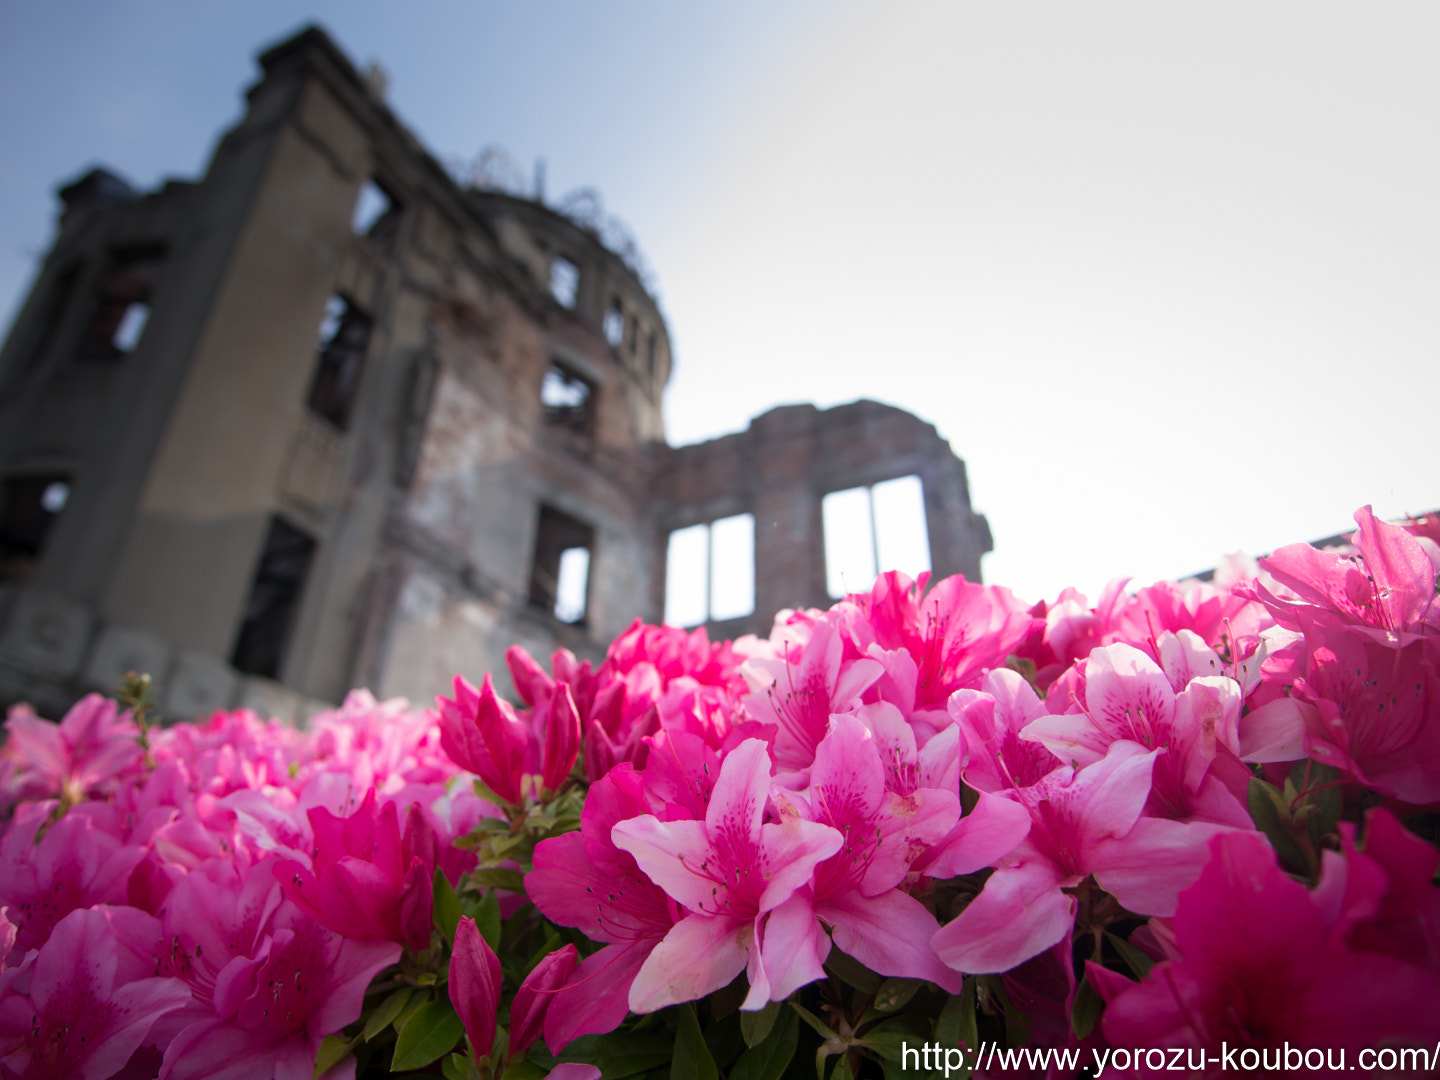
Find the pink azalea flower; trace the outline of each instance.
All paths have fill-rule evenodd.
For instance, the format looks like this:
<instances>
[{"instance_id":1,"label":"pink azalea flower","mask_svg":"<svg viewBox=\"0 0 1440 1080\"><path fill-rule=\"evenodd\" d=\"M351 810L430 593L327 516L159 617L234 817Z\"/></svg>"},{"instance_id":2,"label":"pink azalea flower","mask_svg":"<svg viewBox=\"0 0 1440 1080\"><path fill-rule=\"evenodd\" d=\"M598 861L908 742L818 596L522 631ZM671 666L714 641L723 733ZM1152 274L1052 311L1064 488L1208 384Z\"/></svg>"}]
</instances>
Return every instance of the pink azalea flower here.
<instances>
[{"instance_id":1,"label":"pink azalea flower","mask_svg":"<svg viewBox=\"0 0 1440 1080\"><path fill-rule=\"evenodd\" d=\"M28 986L24 992L11 991L0 997L0 1066L7 1074L40 1080L104 1080L119 1071L146 1039L158 1018L189 1003L189 990L178 979L159 977L126 981L116 975L120 964L119 947L105 910L75 910L59 921L28 972Z\"/></svg>"},{"instance_id":2,"label":"pink azalea flower","mask_svg":"<svg viewBox=\"0 0 1440 1080\"><path fill-rule=\"evenodd\" d=\"M403 838L395 804L388 802L377 810L375 790L371 787L359 809L347 817L339 817L320 806L307 811L315 843L312 867L288 858L272 862L273 872L290 899L327 928L351 938L396 941L418 952L429 946L432 924L433 882L436 841L428 820L414 803L407 812Z\"/></svg>"},{"instance_id":3,"label":"pink azalea flower","mask_svg":"<svg viewBox=\"0 0 1440 1080\"><path fill-rule=\"evenodd\" d=\"M566 782L579 753L581 736L580 720L576 706L568 686L560 683L551 694L544 710L542 773L542 791L557 792Z\"/></svg>"},{"instance_id":4,"label":"pink azalea flower","mask_svg":"<svg viewBox=\"0 0 1440 1080\"><path fill-rule=\"evenodd\" d=\"M966 582L960 574L942 580L925 592L929 577L928 573L913 581L897 571L881 574L870 592L849 597L864 619L863 624L851 623L853 634L867 629L883 649L904 648L919 666L916 708L944 708L949 697L956 689L977 687L986 670L1002 666L1010 653L1026 639L1036 621L1024 605L1006 589Z\"/></svg>"},{"instance_id":5,"label":"pink azalea flower","mask_svg":"<svg viewBox=\"0 0 1440 1080\"><path fill-rule=\"evenodd\" d=\"M1150 792L1150 776L1158 750L1147 751L1129 740L1113 742L1104 758L1076 772L1065 766L1033 785L1010 793L1032 816L1029 834L1012 855L1002 859L979 896L933 938L932 944L943 961L958 970L976 974L1006 971L1063 939L1072 930L1076 899L1062 890L1080 885L1089 876L1130 910L1144 914L1173 914L1177 893L1194 880L1204 861L1204 842L1221 827L1205 823L1184 823L1141 816Z\"/></svg>"},{"instance_id":6,"label":"pink azalea flower","mask_svg":"<svg viewBox=\"0 0 1440 1080\"><path fill-rule=\"evenodd\" d=\"M468 681L458 676L454 680L455 699L437 697L443 749L456 765L479 776L489 788L508 803L518 807L524 803L523 782L529 748L528 730L510 705L496 694L490 677L487 673L478 692Z\"/></svg>"},{"instance_id":7,"label":"pink azalea flower","mask_svg":"<svg viewBox=\"0 0 1440 1080\"><path fill-rule=\"evenodd\" d=\"M498 957L484 940L472 918L462 917L457 928L449 969L449 991L452 1004L463 1023L474 1054L477 1058L488 1056L494 1046L502 977Z\"/></svg>"},{"instance_id":8,"label":"pink azalea flower","mask_svg":"<svg viewBox=\"0 0 1440 1080\"><path fill-rule=\"evenodd\" d=\"M255 955L234 957L217 978L216 997L238 1002L233 1015L198 1021L181 1031L166 1048L159 1080L248 1080L270 1076L303 1078L311 1075L321 1041L360 1017L365 991L375 976L398 959L402 947L389 941L357 941L333 934L290 903L283 901L272 917L269 932L260 936Z\"/></svg>"},{"instance_id":9,"label":"pink azalea flower","mask_svg":"<svg viewBox=\"0 0 1440 1080\"><path fill-rule=\"evenodd\" d=\"M1163 750L1155 762L1147 815L1181 820L1204 820L1246 829L1252 826L1243 798L1250 775L1238 759L1241 692L1238 684L1224 676L1193 677L1177 696L1170 677L1151 658L1132 646L1118 643L1093 651L1086 662L1085 713L1038 716L1024 731L1023 738L1044 744L1056 758L1084 767L1098 761L1116 741L1131 741L1145 750ZM1202 655L1166 648L1175 677L1189 673L1191 664L1203 665Z\"/></svg>"},{"instance_id":10,"label":"pink azalea flower","mask_svg":"<svg viewBox=\"0 0 1440 1080\"><path fill-rule=\"evenodd\" d=\"M253 992L257 973L268 955L272 920L283 899L282 891L266 865L252 866L244 855L234 861L223 858L212 859L184 876L166 898L159 910L161 928L155 953L157 972L183 978L193 994L193 1005L178 1015L183 1023L170 1033L171 1037L192 1022L232 1018L243 1000Z\"/></svg>"},{"instance_id":11,"label":"pink azalea flower","mask_svg":"<svg viewBox=\"0 0 1440 1080\"><path fill-rule=\"evenodd\" d=\"M1350 1051L1390 1043L1430 1045L1440 1034L1440 975L1393 956L1353 950L1327 921L1326 900L1283 874L1263 836L1231 832L1210 839L1208 860L1195 882L1180 895L1170 934L1172 957L1154 967L1140 985L1089 965L1091 983L1108 1003L1102 1020L1106 1037L1114 1046L1185 1047L1218 1051L1222 1042L1230 1047L1279 1048L1284 1045ZM1329 852L1332 876L1341 857ZM1341 913L1331 902L1330 921ZM1357 862L1354 851L1344 862Z\"/></svg>"},{"instance_id":12,"label":"pink azalea flower","mask_svg":"<svg viewBox=\"0 0 1440 1080\"><path fill-rule=\"evenodd\" d=\"M572 943L549 954L538 963L517 989L511 1009L509 1055L512 1060L521 1057L542 1034L546 1017L555 994L565 985L579 962L578 951Z\"/></svg>"},{"instance_id":13,"label":"pink azalea flower","mask_svg":"<svg viewBox=\"0 0 1440 1080\"><path fill-rule=\"evenodd\" d=\"M1401 645L1412 635L1425 636L1440 634L1440 605L1435 602L1436 569L1421 543L1404 528L1376 520L1368 505L1357 511L1356 556L1320 551L1305 543L1282 547L1260 563L1279 582L1295 592L1297 599L1286 599L1255 583L1253 592L1285 627L1301 629L1297 620L1302 613L1331 617L1345 624L1365 629L1379 642Z\"/></svg>"},{"instance_id":14,"label":"pink azalea flower","mask_svg":"<svg viewBox=\"0 0 1440 1080\"><path fill-rule=\"evenodd\" d=\"M1377 791L1419 805L1440 801L1440 677L1429 641L1415 640L1400 648L1378 643L1352 628L1311 624L1306 634L1304 676L1296 679L1290 704L1271 703L1266 709L1285 718L1302 730L1306 753L1318 761L1336 766L1354 780Z\"/></svg>"},{"instance_id":15,"label":"pink azalea flower","mask_svg":"<svg viewBox=\"0 0 1440 1080\"><path fill-rule=\"evenodd\" d=\"M25 798L59 797L66 806L76 804L89 795L107 790L119 775L142 762L142 752L137 741L138 729L129 719L129 713L119 714L115 702L96 694L88 694L72 707L59 724L40 719L28 711L12 710L5 725L8 735L5 754L17 758L19 769L12 783L19 786L18 794Z\"/></svg>"},{"instance_id":16,"label":"pink azalea flower","mask_svg":"<svg viewBox=\"0 0 1440 1080\"><path fill-rule=\"evenodd\" d=\"M840 850L816 866L812 885L799 889L772 913L765 927L764 963L772 997L780 1001L800 986L824 977L823 964L832 944L821 925L830 928L839 947L881 975L927 979L957 994L962 983L958 975L940 963L928 944L939 925L926 907L901 889L912 863L947 836L959 819L958 776L955 790L914 786L903 795L887 788L887 772L871 732L857 716L835 715L829 733L817 749L808 787L802 794L773 789L783 820L795 816L836 829L846 840ZM891 752L902 784L915 771L913 734L906 755L903 747ZM878 724L909 728L892 705L882 703L864 708L883 714Z\"/></svg>"},{"instance_id":17,"label":"pink azalea flower","mask_svg":"<svg viewBox=\"0 0 1440 1080\"><path fill-rule=\"evenodd\" d=\"M1005 669L994 669L985 676L981 690L958 690L951 697L948 704L949 713L962 733L969 757L964 770L966 784L980 792L999 792L1033 785L1063 763L1041 742L1021 738L1021 733L1030 722L1048 714L1045 705L1019 673Z\"/></svg>"},{"instance_id":18,"label":"pink azalea flower","mask_svg":"<svg viewBox=\"0 0 1440 1080\"><path fill-rule=\"evenodd\" d=\"M751 988L742 1008L759 1009L772 996L762 960L763 917L781 906L794 892L810 882L817 864L839 851L844 839L838 831L819 823L793 819L777 824L763 824L770 778L770 759L763 741L747 740L725 758L704 819L662 822L650 814L620 823L611 831L616 846L631 853L643 872L688 911L650 954L630 987L630 1009L641 1013L707 995L747 969ZM772 946L783 953L788 944L781 939Z\"/></svg>"},{"instance_id":19,"label":"pink azalea flower","mask_svg":"<svg viewBox=\"0 0 1440 1080\"><path fill-rule=\"evenodd\" d=\"M582 812L581 831L542 841L535 850L533 871L524 878L527 894L546 917L562 926L579 927L589 938L608 944L581 962L551 1003L544 1023L546 1044L556 1054L575 1036L610 1032L625 1018L632 981L650 954L672 928L680 915L673 901L640 870L632 855L615 847L611 831L619 822L640 816L651 809L640 777L628 763L617 766L589 789Z\"/></svg>"},{"instance_id":20,"label":"pink azalea flower","mask_svg":"<svg viewBox=\"0 0 1440 1080\"><path fill-rule=\"evenodd\" d=\"M773 755L777 766L788 772L799 772L809 767L820 741L825 737L831 714L846 712L860 704L860 695L883 674L884 668L877 660L867 658L842 662L844 644L841 634L829 622L821 620L814 625L811 635L796 658L787 653L774 657L753 657L740 668L753 690L743 701L746 710L761 723L777 725Z\"/></svg>"},{"instance_id":21,"label":"pink azalea flower","mask_svg":"<svg viewBox=\"0 0 1440 1080\"><path fill-rule=\"evenodd\" d=\"M56 804L48 802L22 804L0 844L0 904L6 905L17 934L15 948L21 953L44 945L55 925L72 911L103 903L126 904L130 874L147 855L143 847L122 843L102 830L81 808L74 809L49 828L37 844L35 837Z\"/></svg>"}]
</instances>

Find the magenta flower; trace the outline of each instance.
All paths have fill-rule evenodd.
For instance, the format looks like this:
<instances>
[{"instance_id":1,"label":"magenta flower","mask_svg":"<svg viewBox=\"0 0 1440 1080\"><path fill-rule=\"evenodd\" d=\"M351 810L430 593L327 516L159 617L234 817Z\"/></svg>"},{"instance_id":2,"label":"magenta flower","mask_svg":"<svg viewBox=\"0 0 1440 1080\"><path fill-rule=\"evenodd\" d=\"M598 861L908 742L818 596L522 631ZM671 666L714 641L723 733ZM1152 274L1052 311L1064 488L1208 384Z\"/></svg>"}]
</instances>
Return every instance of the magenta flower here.
<instances>
[{"instance_id":1,"label":"magenta flower","mask_svg":"<svg viewBox=\"0 0 1440 1080\"><path fill-rule=\"evenodd\" d=\"M919 666L915 707L942 709L955 689L977 687L985 671L1003 665L1007 656L1026 638L1037 621L1007 589L970 583L959 574L943 579L924 592L930 576L924 573L914 582L898 571L879 575L870 593L853 595L848 599L860 610L876 643L888 651L904 647ZM852 632L863 631L864 627L852 627Z\"/></svg>"},{"instance_id":2,"label":"magenta flower","mask_svg":"<svg viewBox=\"0 0 1440 1080\"><path fill-rule=\"evenodd\" d=\"M541 1035L549 1008L556 994L567 982L579 962L578 950L572 943L544 957L524 980L516 992L511 1009L509 1055L512 1060L520 1058Z\"/></svg>"},{"instance_id":3,"label":"magenta flower","mask_svg":"<svg viewBox=\"0 0 1440 1080\"><path fill-rule=\"evenodd\" d=\"M798 772L809 767L820 741L825 737L831 714L849 711L860 704L860 695L884 673L884 666L874 659L859 659L842 663L843 638L833 625L824 620L817 622L797 659L785 654L774 658L756 657L741 667L754 692L742 700L747 710L759 722L778 726L773 751L776 764L785 772Z\"/></svg>"},{"instance_id":4,"label":"magenta flower","mask_svg":"<svg viewBox=\"0 0 1440 1080\"><path fill-rule=\"evenodd\" d=\"M579 753L581 736L580 718L569 685L557 684L544 709L544 737L542 761L542 791L557 793L566 782Z\"/></svg>"},{"instance_id":5,"label":"magenta flower","mask_svg":"<svg viewBox=\"0 0 1440 1080\"><path fill-rule=\"evenodd\" d=\"M816 865L840 850L844 837L832 827L794 818L779 824L763 824L770 778L770 759L764 742L747 739L724 759L704 820L661 821L649 814L615 825L612 834L616 846L631 853L643 872L689 912L650 954L630 987L630 1010L645 1013L670 1004L697 999L727 984L743 970L748 970L750 991L742 1008L760 1009L772 994L762 961L763 919L811 881ZM773 947L783 952L788 946L783 929Z\"/></svg>"},{"instance_id":6,"label":"magenta flower","mask_svg":"<svg viewBox=\"0 0 1440 1080\"><path fill-rule=\"evenodd\" d=\"M457 928L449 969L449 990L451 1002L463 1023L474 1054L477 1058L488 1056L493 1048L496 1033L502 978L498 957L484 940L472 918L462 917Z\"/></svg>"},{"instance_id":7,"label":"magenta flower","mask_svg":"<svg viewBox=\"0 0 1440 1080\"><path fill-rule=\"evenodd\" d=\"M55 925L74 910L105 903L126 904L130 874L147 854L142 847L124 843L98 826L86 810L103 808L89 804L73 809L51 827L37 843L34 838L48 818L54 802L22 804L0 844L0 905L7 905L9 918L16 928L15 948L21 953L44 945Z\"/></svg>"},{"instance_id":8,"label":"magenta flower","mask_svg":"<svg viewBox=\"0 0 1440 1080\"><path fill-rule=\"evenodd\" d=\"M542 841L535 849L534 869L525 879L526 892L545 916L560 925L580 928L590 939L608 944L580 963L563 988L555 994L544 1021L546 1043L555 1054L577 1035L611 1032L625 1018L632 982L654 948L665 938L681 915L673 901L639 869L633 856L614 845L611 832L617 823L643 815L651 809L640 777L628 763L617 766L589 789L582 812L582 831Z\"/></svg>"},{"instance_id":9,"label":"magenta flower","mask_svg":"<svg viewBox=\"0 0 1440 1080\"><path fill-rule=\"evenodd\" d=\"M454 680L455 699L437 697L443 749L456 765L479 776L490 789L511 805L520 806L524 801L523 784L529 741L527 729L510 705L496 694L490 677L487 673L478 692L468 681L458 676Z\"/></svg>"},{"instance_id":10,"label":"magenta flower","mask_svg":"<svg viewBox=\"0 0 1440 1080\"><path fill-rule=\"evenodd\" d=\"M104 909L75 910L59 921L30 968L27 993L11 991L0 997L0 1071L32 1080L104 1080L116 1073L143 1044L158 1018L189 1003L191 993L180 980L155 976L127 982L118 976L120 957L116 937Z\"/></svg>"},{"instance_id":11,"label":"magenta flower","mask_svg":"<svg viewBox=\"0 0 1440 1080\"><path fill-rule=\"evenodd\" d=\"M181 1031L167 1047L160 1073L161 1080L252 1080L257 1077L310 1077L321 1041L360 1017L364 994L375 975L399 959L400 946L391 942L351 940L330 932L287 901L275 911L268 933L260 935L255 953L230 960L217 980L216 1000L239 1001L232 1016L197 1021Z\"/></svg>"},{"instance_id":12,"label":"magenta flower","mask_svg":"<svg viewBox=\"0 0 1440 1080\"><path fill-rule=\"evenodd\" d=\"M1170 935L1172 955L1139 984L1089 965L1090 982L1107 1002L1102 1028L1114 1046L1179 1047L1218 1050L1223 1042L1230 1047L1278 1048L1284 1045L1352 1051L1384 1044L1432 1044L1440 1035L1440 974L1394 956L1355 950L1344 941L1344 931L1357 914L1374 916L1376 887L1386 894L1385 873L1352 849L1347 860L1327 851L1327 875L1336 885L1311 892L1278 869L1273 850L1260 835L1231 832L1215 836L1208 845L1209 859L1195 882L1180 895Z\"/></svg>"},{"instance_id":13,"label":"magenta flower","mask_svg":"<svg viewBox=\"0 0 1440 1080\"><path fill-rule=\"evenodd\" d=\"M1320 762L1336 766L1353 779L1380 792L1419 805L1440 801L1440 676L1436 664L1440 654L1431 641L1414 640L1398 648L1379 643L1352 628L1311 626L1306 635L1303 677L1296 679L1290 704L1271 703L1266 710L1290 709L1292 718L1303 725L1306 752Z\"/></svg>"},{"instance_id":14,"label":"magenta flower","mask_svg":"<svg viewBox=\"0 0 1440 1080\"><path fill-rule=\"evenodd\" d=\"M404 836L400 831L395 803L388 802L377 810L375 790L371 787L359 809L347 817L339 817L322 807L311 808L307 814L315 838L312 868L288 858L273 862L273 873L291 900L327 928L352 939L396 941L418 952L429 946L432 924L433 882L436 843L432 828L418 805L412 804L407 812Z\"/></svg>"}]
</instances>

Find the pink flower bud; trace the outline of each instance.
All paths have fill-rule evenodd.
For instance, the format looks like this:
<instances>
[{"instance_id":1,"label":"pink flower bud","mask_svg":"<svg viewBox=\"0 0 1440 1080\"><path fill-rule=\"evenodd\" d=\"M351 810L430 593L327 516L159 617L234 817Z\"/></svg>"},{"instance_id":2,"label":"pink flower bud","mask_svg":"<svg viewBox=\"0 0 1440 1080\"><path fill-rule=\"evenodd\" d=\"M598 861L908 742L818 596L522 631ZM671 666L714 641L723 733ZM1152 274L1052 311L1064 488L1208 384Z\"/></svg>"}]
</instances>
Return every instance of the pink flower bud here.
<instances>
[{"instance_id":1,"label":"pink flower bud","mask_svg":"<svg viewBox=\"0 0 1440 1080\"><path fill-rule=\"evenodd\" d=\"M498 957L484 940L472 918L463 916L458 925L449 970L449 992L452 1004L463 1023L476 1058L487 1056L491 1052L495 1039L502 978Z\"/></svg>"}]
</instances>

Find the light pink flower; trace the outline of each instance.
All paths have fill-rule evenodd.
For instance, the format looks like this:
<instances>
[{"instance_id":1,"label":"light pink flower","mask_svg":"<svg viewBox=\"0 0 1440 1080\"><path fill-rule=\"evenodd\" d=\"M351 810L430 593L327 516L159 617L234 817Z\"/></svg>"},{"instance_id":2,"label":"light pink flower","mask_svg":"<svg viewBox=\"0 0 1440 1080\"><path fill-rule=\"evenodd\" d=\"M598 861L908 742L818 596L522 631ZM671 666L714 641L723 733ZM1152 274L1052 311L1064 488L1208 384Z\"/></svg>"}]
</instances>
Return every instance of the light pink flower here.
<instances>
[{"instance_id":1,"label":"light pink flower","mask_svg":"<svg viewBox=\"0 0 1440 1080\"><path fill-rule=\"evenodd\" d=\"M743 970L748 970L750 990L743 1007L758 1010L771 997L762 959L762 919L810 882L817 864L839 851L844 839L839 832L820 823L791 819L780 824L763 824L770 778L770 761L764 742L749 739L726 756L703 821L687 820L663 822L649 814L614 826L612 834L616 846L631 853L643 872L689 912L649 955L630 988L630 1010L646 1013L670 1004L697 999L725 985ZM788 946L783 939L773 946L782 951Z\"/></svg>"},{"instance_id":2,"label":"light pink flower","mask_svg":"<svg viewBox=\"0 0 1440 1080\"><path fill-rule=\"evenodd\" d=\"M817 750L808 788L801 794L772 789L783 820L792 815L833 827L845 837L844 847L817 866L811 887L799 889L770 916L765 928L764 961L773 999L783 999L798 987L824 977L822 966L832 942L821 926L829 927L839 947L881 975L928 979L958 994L961 980L941 963L927 944L939 927L931 913L901 888L912 863L944 839L960 818L958 792L914 785L904 795L887 788L887 774L871 731L854 715L833 716L830 731ZM864 708L887 713L894 724L908 729L893 706L884 703ZM915 772L913 736L909 758L898 771Z\"/></svg>"},{"instance_id":3,"label":"light pink flower","mask_svg":"<svg viewBox=\"0 0 1440 1080\"><path fill-rule=\"evenodd\" d=\"M1089 876L1134 913L1164 915L1173 913L1178 891L1193 881L1204 861L1204 842L1221 827L1205 823L1184 823L1141 816L1150 790L1150 776L1158 750L1147 751L1129 740L1114 742L1104 758L1076 772L1066 767L1049 774L1037 784L1010 793L1031 813L1030 833L1013 854L1002 860L978 897L934 937L932 944L943 961L958 970L976 974L1006 971L1066 937L1073 926L1076 900L1062 890L1080 885Z\"/></svg>"},{"instance_id":4,"label":"light pink flower","mask_svg":"<svg viewBox=\"0 0 1440 1080\"><path fill-rule=\"evenodd\" d=\"M97 694L88 694L72 707L59 724L38 718L31 712L13 708L5 725L8 735L5 753L17 760L18 770L12 782L22 798L58 797L69 806L92 794L108 790L119 775L142 762L142 752L137 740L138 729L130 720L128 712L120 715L114 702Z\"/></svg>"}]
</instances>

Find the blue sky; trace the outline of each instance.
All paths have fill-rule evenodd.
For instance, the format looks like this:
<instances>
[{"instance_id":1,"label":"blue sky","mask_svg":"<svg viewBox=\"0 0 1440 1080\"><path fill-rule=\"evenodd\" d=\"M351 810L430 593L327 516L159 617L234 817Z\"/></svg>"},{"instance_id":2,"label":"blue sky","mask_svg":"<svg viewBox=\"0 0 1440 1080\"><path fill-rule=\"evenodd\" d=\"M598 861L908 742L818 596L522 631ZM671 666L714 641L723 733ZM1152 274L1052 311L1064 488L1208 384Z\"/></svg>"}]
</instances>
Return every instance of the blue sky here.
<instances>
[{"instance_id":1,"label":"blue sky","mask_svg":"<svg viewBox=\"0 0 1440 1080\"><path fill-rule=\"evenodd\" d=\"M220 130L238 116L257 50L311 20L324 24L359 65L378 59L390 74L389 102L440 159L470 159L486 144L502 144L527 170L544 157L550 197L592 185L631 227L654 270L678 359L666 406L672 442L713 437L780 402L876 399L906 407L934 423L968 464L975 507L989 517L996 545L984 573L1034 600L1074 583L1092 595L1115 574L1148 581L1212 565L1221 554L1332 534L1366 501L1384 515L1440 507L1434 412L1440 396L1440 66L1433 63L1440 13L1432 4L1247 3L731 3L709 6L633 2L248 4L55 1L0 4L0 206L0 317L7 327L54 226L56 184L101 161L141 185L201 172Z\"/></svg>"}]
</instances>

